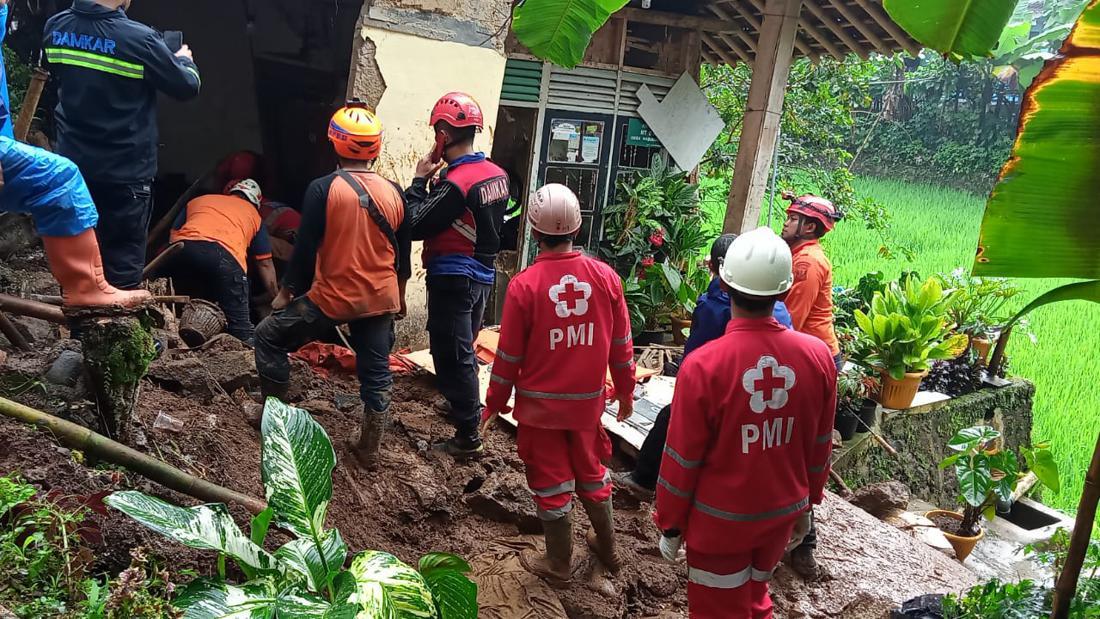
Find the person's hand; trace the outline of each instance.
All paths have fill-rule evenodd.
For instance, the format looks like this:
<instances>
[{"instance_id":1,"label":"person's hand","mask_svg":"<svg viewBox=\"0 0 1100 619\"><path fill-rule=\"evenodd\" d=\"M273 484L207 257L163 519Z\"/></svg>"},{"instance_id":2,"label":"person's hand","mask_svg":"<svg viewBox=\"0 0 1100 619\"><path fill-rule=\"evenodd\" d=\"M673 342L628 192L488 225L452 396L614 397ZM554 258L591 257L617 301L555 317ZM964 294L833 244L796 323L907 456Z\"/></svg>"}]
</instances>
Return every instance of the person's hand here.
<instances>
[{"instance_id":1,"label":"person's hand","mask_svg":"<svg viewBox=\"0 0 1100 619\"><path fill-rule=\"evenodd\" d=\"M285 287L279 291L279 293L271 303L273 311L282 311L287 307L292 299L291 291Z\"/></svg>"},{"instance_id":2,"label":"person's hand","mask_svg":"<svg viewBox=\"0 0 1100 619\"><path fill-rule=\"evenodd\" d=\"M632 416L634 403L633 398L633 393L629 393L624 396L619 396L618 401L619 405L616 420L621 423L624 422Z\"/></svg>"},{"instance_id":3,"label":"person's hand","mask_svg":"<svg viewBox=\"0 0 1100 619\"><path fill-rule=\"evenodd\" d=\"M686 552L682 549L683 541L682 534L670 537L662 534L659 543L659 549L662 557L669 562L678 563L683 562L686 558Z\"/></svg>"},{"instance_id":4,"label":"person's hand","mask_svg":"<svg viewBox=\"0 0 1100 619\"><path fill-rule=\"evenodd\" d=\"M177 57L185 58L193 61L193 56L192 52L190 48L186 43L175 53L176 58Z\"/></svg>"},{"instance_id":5,"label":"person's hand","mask_svg":"<svg viewBox=\"0 0 1100 619\"><path fill-rule=\"evenodd\" d=\"M486 409L486 413L483 413L483 418L479 430L481 438L483 442L487 442L488 433L493 423L499 412Z\"/></svg>"},{"instance_id":6,"label":"person's hand","mask_svg":"<svg viewBox=\"0 0 1100 619\"><path fill-rule=\"evenodd\" d=\"M420 159L416 166L415 173L415 177L420 178L431 179L445 165L444 161L435 162L431 161L432 153L430 152Z\"/></svg>"},{"instance_id":7,"label":"person's hand","mask_svg":"<svg viewBox=\"0 0 1100 619\"><path fill-rule=\"evenodd\" d=\"M800 545L804 540L810 529L812 521L812 515L811 511L807 510L800 515L792 532L791 537L786 547L786 551L789 552Z\"/></svg>"}]
</instances>

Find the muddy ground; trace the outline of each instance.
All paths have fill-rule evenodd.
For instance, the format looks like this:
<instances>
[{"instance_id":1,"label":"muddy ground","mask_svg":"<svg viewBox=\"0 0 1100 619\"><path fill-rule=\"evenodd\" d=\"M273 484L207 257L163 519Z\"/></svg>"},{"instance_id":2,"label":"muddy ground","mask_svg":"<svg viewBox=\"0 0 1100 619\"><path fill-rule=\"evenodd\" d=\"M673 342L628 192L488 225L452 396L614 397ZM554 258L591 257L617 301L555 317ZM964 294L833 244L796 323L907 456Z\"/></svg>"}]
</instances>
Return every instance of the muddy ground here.
<instances>
[{"instance_id":1,"label":"muddy ground","mask_svg":"<svg viewBox=\"0 0 1100 619\"><path fill-rule=\"evenodd\" d=\"M351 551L384 549L411 563L428 551L452 551L472 561L480 588L481 616L493 619L578 618L669 618L686 616L686 569L662 561L657 550L658 533L651 519L651 507L616 489L616 527L625 565L622 574L608 580L583 543L587 520L582 509L576 509L574 586L564 592L550 589L518 566L517 551L541 544L540 528L509 429L494 430L483 459L462 463L427 450L432 441L450 436L451 427L431 406L436 395L430 375L398 376L394 391L393 426L384 439L380 468L369 473L356 466L344 442L357 435L360 407L355 380L322 378L296 362L290 396L296 405L311 412L332 438L338 459L327 525L339 528ZM136 415L141 431L135 447L199 477L243 493L263 498L259 469L259 435L246 421L241 407L256 398L257 385L251 350L225 336L200 351L169 350L154 362L141 388ZM806 583L783 566L777 572L773 586L778 618L880 617L899 602L922 593L962 588L972 579L964 568L832 495L818 511L821 542L820 558L832 576L822 583ZM113 466L93 462L57 444L52 437L0 416L0 475L17 473L44 490L77 497L133 487L188 506L198 502ZM0 335L0 395L95 428L97 414L79 371L65 380L43 378L59 357L79 352L79 342L61 338L63 331L39 321L18 319L39 342L31 353L13 352ZM167 542L115 512L91 513L96 570L115 573L129 565L129 549L142 544L178 571L214 574L214 556ZM56 285L42 271L40 253L0 263L0 292L56 294ZM240 524L247 528L247 513L231 507Z\"/></svg>"}]
</instances>

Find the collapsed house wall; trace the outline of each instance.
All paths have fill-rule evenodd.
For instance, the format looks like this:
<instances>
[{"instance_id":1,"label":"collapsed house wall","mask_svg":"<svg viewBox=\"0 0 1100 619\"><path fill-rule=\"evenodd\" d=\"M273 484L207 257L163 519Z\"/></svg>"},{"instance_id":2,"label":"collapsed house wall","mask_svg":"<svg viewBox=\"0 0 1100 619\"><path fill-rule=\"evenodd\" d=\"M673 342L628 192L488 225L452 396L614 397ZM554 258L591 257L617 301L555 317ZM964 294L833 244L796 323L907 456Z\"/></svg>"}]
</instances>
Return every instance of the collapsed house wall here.
<instances>
[{"instance_id":1,"label":"collapsed house wall","mask_svg":"<svg viewBox=\"0 0 1100 619\"><path fill-rule=\"evenodd\" d=\"M485 131L477 138L476 148L487 153L491 151L506 59L503 50L503 32L511 4L508 0L417 0L398 2L394 0L366 0L354 38L348 96L360 98L376 109L385 127L385 142L377 170L406 188L412 179L417 161L432 148L434 136L428 125L430 110L441 94L456 90L469 93L482 107L486 124ZM413 278L407 289L408 318L398 325L398 346L425 346L426 296L423 268L420 263L420 242L414 245Z\"/></svg>"}]
</instances>

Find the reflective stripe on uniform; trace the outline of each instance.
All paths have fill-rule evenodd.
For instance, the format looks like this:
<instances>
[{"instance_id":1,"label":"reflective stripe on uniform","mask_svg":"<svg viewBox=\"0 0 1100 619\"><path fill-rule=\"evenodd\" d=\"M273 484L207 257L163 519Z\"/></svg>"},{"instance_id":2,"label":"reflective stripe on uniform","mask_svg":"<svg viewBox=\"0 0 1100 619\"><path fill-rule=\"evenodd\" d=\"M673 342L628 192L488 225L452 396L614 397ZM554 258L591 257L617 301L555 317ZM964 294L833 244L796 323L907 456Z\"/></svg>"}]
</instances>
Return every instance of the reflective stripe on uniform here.
<instances>
[{"instance_id":1,"label":"reflective stripe on uniform","mask_svg":"<svg viewBox=\"0 0 1100 619\"><path fill-rule=\"evenodd\" d=\"M624 345L628 343L632 340L632 333L628 333L625 337L621 338L616 338L612 340L612 345Z\"/></svg>"},{"instance_id":2,"label":"reflective stripe on uniform","mask_svg":"<svg viewBox=\"0 0 1100 619\"><path fill-rule=\"evenodd\" d=\"M554 486L539 489L531 488L531 492L537 496L545 498L559 495L565 493L571 492L575 490L575 480L570 480Z\"/></svg>"},{"instance_id":3,"label":"reflective stripe on uniform","mask_svg":"<svg viewBox=\"0 0 1100 619\"><path fill-rule=\"evenodd\" d=\"M602 481L592 482L583 482L579 484L580 490L590 492L598 491L606 487L611 481L610 473L606 469Z\"/></svg>"},{"instance_id":4,"label":"reflective stripe on uniform","mask_svg":"<svg viewBox=\"0 0 1100 619\"><path fill-rule=\"evenodd\" d=\"M572 501L568 502L564 507L547 510L537 509L537 514L541 521L551 521L556 520L565 516L573 509Z\"/></svg>"},{"instance_id":5,"label":"reflective stripe on uniform","mask_svg":"<svg viewBox=\"0 0 1100 619\"><path fill-rule=\"evenodd\" d=\"M144 79L144 67L139 64L123 61L109 56L65 48L49 47L46 50L47 60L52 64L58 64L82 67L132 79Z\"/></svg>"},{"instance_id":6,"label":"reflective stripe on uniform","mask_svg":"<svg viewBox=\"0 0 1100 619\"><path fill-rule=\"evenodd\" d=\"M809 504L809 497L806 497L791 505L767 512L749 513L735 513L723 511L705 504L697 500L694 503L694 507L701 512L720 519L736 522L750 522L771 519L800 512L804 510Z\"/></svg>"},{"instance_id":7,"label":"reflective stripe on uniform","mask_svg":"<svg viewBox=\"0 0 1100 619\"><path fill-rule=\"evenodd\" d=\"M674 495L681 498L687 499L691 497L690 493L685 492L674 486L662 477L658 477L658 484L665 488Z\"/></svg>"},{"instance_id":8,"label":"reflective stripe on uniform","mask_svg":"<svg viewBox=\"0 0 1100 619\"><path fill-rule=\"evenodd\" d=\"M490 378L491 381L507 386L513 385L514 381L509 380L501 377L493 373Z\"/></svg>"},{"instance_id":9,"label":"reflective stripe on uniform","mask_svg":"<svg viewBox=\"0 0 1100 619\"><path fill-rule=\"evenodd\" d=\"M666 444L664 451L664 453L670 457L681 466L688 469L699 468L705 462L701 460L688 460L684 458L679 454L670 446Z\"/></svg>"},{"instance_id":10,"label":"reflective stripe on uniform","mask_svg":"<svg viewBox=\"0 0 1100 619\"><path fill-rule=\"evenodd\" d=\"M824 444L830 442L832 438L832 433L830 433L817 436L815 439L815 443L820 444Z\"/></svg>"},{"instance_id":11,"label":"reflective stripe on uniform","mask_svg":"<svg viewBox=\"0 0 1100 619\"><path fill-rule=\"evenodd\" d=\"M496 354L498 358L510 363L517 364L523 361L523 356L514 356L504 352L504 351L498 349Z\"/></svg>"},{"instance_id":12,"label":"reflective stripe on uniform","mask_svg":"<svg viewBox=\"0 0 1100 619\"><path fill-rule=\"evenodd\" d=\"M808 468L808 472L812 474L819 474L825 472L825 464L820 466L813 466Z\"/></svg>"},{"instance_id":13,"label":"reflective stripe on uniform","mask_svg":"<svg viewBox=\"0 0 1100 619\"><path fill-rule=\"evenodd\" d=\"M747 567L737 572L730 574L720 574L692 567L688 567L688 578L689 582L699 585L711 588L724 589L735 589L747 584L752 577L753 571L751 567Z\"/></svg>"},{"instance_id":14,"label":"reflective stripe on uniform","mask_svg":"<svg viewBox=\"0 0 1100 619\"><path fill-rule=\"evenodd\" d=\"M758 582L767 582L771 580L774 570L768 571L757 570L756 568L752 568L751 573L751 579Z\"/></svg>"},{"instance_id":15,"label":"reflective stripe on uniform","mask_svg":"<svg viewBox=\"0 0 1100 619\"><path fill-rule=\"evenodd\" d=\"M602 396L604 392L603 388L595 392L585 393L556 393L532 391L521 389L516 390L517 395L530 398L557 400L583 400L596 398Z\"/></svg>"},{"instance_id":16,"label":"reflective stripe on uniform","mask_svg":"<svg viewBox=\"0 0 1100 619\"><path fill-rule=\"evenodd\" d=\"M201 87L201 78L198 71L191 67L184 67L185 70L193 75L200 85Z\"/></svg>"},{"instance_id":17,"label":"reflective stripe on uniform","mask_svg":"<svg viewBox=\"0 0 1100 619\"><path fill-rule=\"evenodd\" d=\"M451 225L452 228L469 241L476 243L477 239L476 230L460 220L455 220Z\"/></svg>"},{"instance_id":18,"label":"reflective stripe on uniform","mask_svg":"<svg viewBox=\"0 0 1100 619\"><path fill-rule=\"evenodd\" d=\"M620 363L615 363L611 364L611 368L616 369L629 369L633 362L631 361Z\"/></svg>"}]
</instances>

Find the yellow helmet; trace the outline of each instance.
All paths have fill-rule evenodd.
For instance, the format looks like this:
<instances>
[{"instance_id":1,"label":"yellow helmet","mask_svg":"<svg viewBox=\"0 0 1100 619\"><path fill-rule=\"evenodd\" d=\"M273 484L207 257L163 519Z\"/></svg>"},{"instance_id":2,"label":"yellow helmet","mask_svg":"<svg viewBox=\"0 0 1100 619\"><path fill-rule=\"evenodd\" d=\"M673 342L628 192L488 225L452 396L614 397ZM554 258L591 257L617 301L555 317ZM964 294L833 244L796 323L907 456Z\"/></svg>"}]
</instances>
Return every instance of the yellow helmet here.
<instances>
[{"instance_id":1,"label":"yellow helmet","mask_svg":"<svg viewBox=\"0 0 1100 619\"><path fill-rule=\"evenodd\" d=\"M337 111L331 119L328 131L328 136L337 154L342 158L357 160L375 160L380 154L384 133L382 124L375 114L360 101L352 101Z\"/></svg>"}]
</instances>

